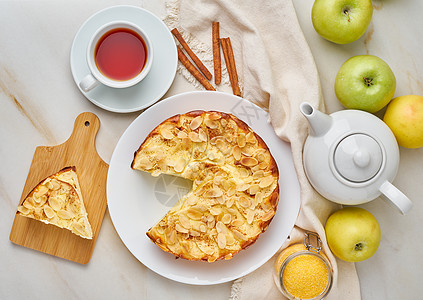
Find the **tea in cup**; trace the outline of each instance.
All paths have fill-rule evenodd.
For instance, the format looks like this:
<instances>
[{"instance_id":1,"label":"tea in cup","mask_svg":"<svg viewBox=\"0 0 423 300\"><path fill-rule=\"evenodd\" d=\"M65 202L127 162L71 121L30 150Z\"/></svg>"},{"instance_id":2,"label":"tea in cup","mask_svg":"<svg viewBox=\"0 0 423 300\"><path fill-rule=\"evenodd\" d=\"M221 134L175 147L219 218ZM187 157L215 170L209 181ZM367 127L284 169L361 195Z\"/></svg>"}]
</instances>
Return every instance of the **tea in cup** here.
<instances>
[{"instance_id":1,"label":"tea in cup","mask_svg":"<svg viewBox=\"0 0 423 300\"><path fill-rule=\"evenodd\" d=\"M90 91L101 83L112 88L125 88L130 87L138 83L145 78L151 68L153 60L153 51L150 40L143 30L134 24L126 21L115 21L104 25L98 29L89 42L87 50L86 57L90 73L83 78L79 84L80 88L85 92Z\"/></svg>"}]
</instances>

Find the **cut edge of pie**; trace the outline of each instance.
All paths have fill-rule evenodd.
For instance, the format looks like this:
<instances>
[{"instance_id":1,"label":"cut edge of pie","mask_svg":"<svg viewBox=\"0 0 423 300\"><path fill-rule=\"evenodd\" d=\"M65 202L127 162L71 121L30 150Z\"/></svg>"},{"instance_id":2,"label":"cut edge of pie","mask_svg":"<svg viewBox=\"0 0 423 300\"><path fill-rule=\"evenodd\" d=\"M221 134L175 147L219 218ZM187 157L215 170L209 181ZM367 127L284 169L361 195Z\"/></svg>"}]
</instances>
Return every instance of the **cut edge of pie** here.
<instances>
[{"instance_id":1,"label":"cut edge of pie","mask_svg":"<svg viewBox=\"0 0 423 300\"><path fill-rule=\"evenodd\" d=\"M155 176L167 174L193 180L193 188L158 222L147 231L147 236L164 251L188 260L199 260L211 262L222 259L230 259L237 253L253 244L268 227L275 214L279 198L279 174L277 165L266 144L248 125L231 114L221 112L197 110L168 118L151 131L134 155L131 168L148 172Z\"/></svg>"},{"instance_id":2,"label":"cut edge of pie","mask_svg":"<svg viewBox=\"0 0 423 300\"><path fill-rule=\"evenodd\" d=\"M93 234L86 210L83 200L78 178L75 166L67 167L41 181L28 195L18 207L17 214L23 216L41 221L41 222L70 230L74 234L86 239L93 239Z\"/></svg>"}]
</instances>

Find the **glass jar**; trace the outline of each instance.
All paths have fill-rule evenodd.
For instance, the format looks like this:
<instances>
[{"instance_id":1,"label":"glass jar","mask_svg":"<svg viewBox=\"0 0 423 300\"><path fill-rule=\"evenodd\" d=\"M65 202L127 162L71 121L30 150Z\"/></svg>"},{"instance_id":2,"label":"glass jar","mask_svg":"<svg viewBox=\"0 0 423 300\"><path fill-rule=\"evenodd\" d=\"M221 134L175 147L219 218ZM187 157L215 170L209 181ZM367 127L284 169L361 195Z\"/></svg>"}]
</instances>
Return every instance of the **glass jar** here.
<instances>
[{"instance_id":1,"label":"glass jar","mask_svg":"<svg viewBox=\"0 0 423 300\"><path fill-rule=\"evenodd\" d=\"M305 232L304 244L295 244L288 247L281 252L277 259L275 264L274 279L277 286L284 296L290 299L301 300L299 299L315 300L324 299L328 294L332 286L332 277L333 277L331 265L326 256L321 252L322 246L320 238L316 233L310 232Z\"/></svg>"}]
</instances>

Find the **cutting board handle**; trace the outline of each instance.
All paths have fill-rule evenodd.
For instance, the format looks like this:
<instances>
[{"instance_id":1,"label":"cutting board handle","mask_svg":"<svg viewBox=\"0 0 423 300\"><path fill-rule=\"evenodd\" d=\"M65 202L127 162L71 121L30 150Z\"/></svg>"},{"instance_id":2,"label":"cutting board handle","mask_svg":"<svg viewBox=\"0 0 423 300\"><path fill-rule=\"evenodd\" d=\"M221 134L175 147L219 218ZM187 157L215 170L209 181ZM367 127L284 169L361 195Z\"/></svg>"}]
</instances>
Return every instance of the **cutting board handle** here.
<instances>
[{"instance_id":1,"label":"cutting board handle","mask_svg":"<svg viewBox=\"0 0 423 300\"><path fill-rule=\"evenodd\" d=\"M97 152L95 146L96 135L97 135L100 126L100 122L97 116L90 112L84 112L79 114L74 123L73 131L71 135L68 139L63 145L71 149L75 147L89 151L93 151Z\"/></svg>"}]
</instances>

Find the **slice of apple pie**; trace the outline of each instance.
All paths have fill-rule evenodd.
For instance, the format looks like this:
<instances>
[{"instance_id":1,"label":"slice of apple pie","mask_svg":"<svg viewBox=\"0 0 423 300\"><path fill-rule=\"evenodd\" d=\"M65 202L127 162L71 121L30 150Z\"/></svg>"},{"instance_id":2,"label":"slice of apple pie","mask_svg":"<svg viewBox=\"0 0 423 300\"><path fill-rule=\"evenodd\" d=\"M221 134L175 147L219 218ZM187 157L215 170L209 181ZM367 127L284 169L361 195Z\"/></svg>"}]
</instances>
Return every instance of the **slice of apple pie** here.
<instances>
[{"instance_id":1,"label":"slice of apple pie","mask_svg":"<svg viewBox=\"0 0 423 300\"><path fill-rule=\"evenodd\" d=\"M266 230L276 211L279 192L277 165L265 143L251 128L233 115L214 111L194 111L174 116L164 121L151 132L135 153L132 168L149 172L154 176L169 174L192 180L193 184L192 190L182 197L168 213L147 232L148 237L160 248L179 257L191 260L201 260L212 262L221 259L231 259L236 253L254 243L262 232Z\"/></svg>"},{"instance_id":2,"label":"slice of apple pie","mask_svg":"<svg viewBox=\"0 0 423 300\"><path fill-rule=\"evenodd\" d=\"M91 226L88 220L87 213L84 204L75 167L67 167L57 173L46 178L33 189L18 208L17 214L38 220L47 224L51 224L61 228L65 228L77 235L87 239L92 239L93 235Z\"/></svg>"}]
</instances>

